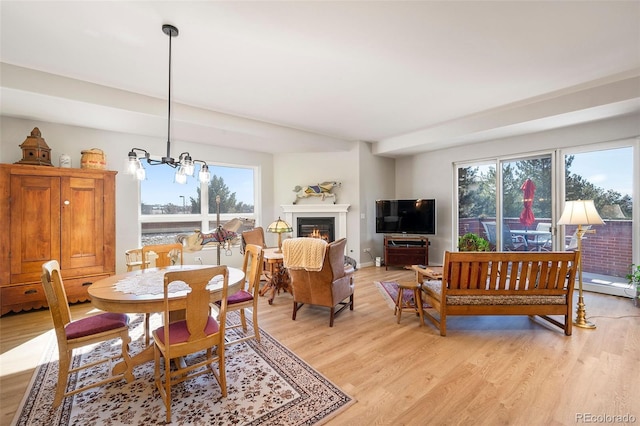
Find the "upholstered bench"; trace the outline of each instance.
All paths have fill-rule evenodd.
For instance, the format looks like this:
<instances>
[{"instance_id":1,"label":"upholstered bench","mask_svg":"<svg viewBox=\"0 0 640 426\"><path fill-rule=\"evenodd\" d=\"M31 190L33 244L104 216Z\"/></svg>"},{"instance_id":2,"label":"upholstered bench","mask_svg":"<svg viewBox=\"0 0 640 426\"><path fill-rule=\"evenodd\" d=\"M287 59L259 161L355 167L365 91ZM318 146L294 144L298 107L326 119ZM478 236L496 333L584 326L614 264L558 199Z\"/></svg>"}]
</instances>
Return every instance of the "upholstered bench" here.
<instances>
[{"instance_id":1,"label":"upholstered bench","mask_svg":"<svg viewBox=\"0 0 640 426\"><path fill-rule=\"evenodd\" d=\"M418 281L421 285L423 301L429 304L437 313L437 317L426 310L423 315L438 327L442 336L446 336L446 316L454 315L537 315L564 330L565 335L571 335L572 298L578 258L577 252L445 252L442 280L423 280L428 274L421 272L421 268L415 268ZM564 322L558 321L548 315L564 315Z\"/></svg>"}]
</instances>

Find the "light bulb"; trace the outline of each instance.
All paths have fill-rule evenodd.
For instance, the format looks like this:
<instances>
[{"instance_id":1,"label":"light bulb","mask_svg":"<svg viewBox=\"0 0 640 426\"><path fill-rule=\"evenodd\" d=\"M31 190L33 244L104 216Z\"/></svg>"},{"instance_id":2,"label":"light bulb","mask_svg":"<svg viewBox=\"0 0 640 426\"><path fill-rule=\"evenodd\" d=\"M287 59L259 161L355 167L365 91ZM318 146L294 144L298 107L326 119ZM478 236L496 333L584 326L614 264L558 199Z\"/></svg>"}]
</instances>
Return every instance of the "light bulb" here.
<instances>
[{"instance_id":1,"label":"light bulb","mask_svg":"<svg viewBox=\"0 0 640 426\"><path fill-rule=\"evenodd\" d=\"M208 167L208 165L204 164L201 168L199 174L199 181L202 183L208 183L210 180L210 173Z\"/></svg>"}]
</instances>

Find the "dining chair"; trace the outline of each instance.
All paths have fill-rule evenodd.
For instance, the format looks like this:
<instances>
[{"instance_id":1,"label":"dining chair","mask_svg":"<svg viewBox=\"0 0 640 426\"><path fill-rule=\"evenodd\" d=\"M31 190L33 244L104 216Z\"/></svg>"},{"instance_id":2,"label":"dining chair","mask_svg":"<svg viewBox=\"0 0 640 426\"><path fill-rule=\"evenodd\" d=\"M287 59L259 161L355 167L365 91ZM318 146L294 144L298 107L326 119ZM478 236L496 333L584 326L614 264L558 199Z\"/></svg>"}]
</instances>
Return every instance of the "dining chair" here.
<instances>
[{"instance_id":1,"label":"dining chair","mask_svg":"<svg viewBox=\"0 0 640 426\"><path fill-rule=\"evenodd\" d=\"M257 245L263 249L267 248L264 231L263 227L255 227L255 228L242 232L241 237L241 251L244 252L246 246L250 244ZM268 271L270 269L264 260L262 265L261 278L263 274L265 280L269 280L270 278Z\"/></svg>"},{"instance_id":2,"label":"dining chair","mask_svg":"<svg viewBox=\"0 0 640 426\"><path fill-rule=\"evenodd\" d=\"M142 247L142 252L143 258L148 259L155 257L155 267L163 267L175 265L183 265L183 245L180 243L174 243L172 244L146 245ZM151 263L145 263L142 269L149 267Z\"/></svg>"},{"instance_id":3,"label":"dining chair","mask_svg":"<svg viewBox=\"0 0 640 426\"><path fill-rule=\"evenodd\" d=\"M240 314L241 323L237 325L225 327L228 329L242 327L243 331L247 334L247 327L245 313L246 308L252 309L252 317L254 333L244 337L227 341L227 345L238 343L253 338L260 342L260 336L258 322L258 305L260 285L260 278L262 270L263 258L264 253L262 247L254 244L246 244L242 270L245 274L245 284L241 290L229 296L227 306L227 312L239 310ZM215 303L218 308L221 302L219 301Z\"/></svg>"},{"instance_id":4,"label":"dining chair","mask_svg":"<svg viewBox=\"0 0 640 426\"><path fill-rule=\"evenodd\" d=\"M186 380L211 372L220 385L222 396L227 397L224 352L224 337L227 305L228 283L228 270L226 266L216 266L202 269L166 272L164 276L164 302L163 325L153 331L154 341L154 381L166 407L166 422L171 423L171 387ZM170 323L169 299L170 301L169 285L176 281L184 282L189 288L186 298L185 319ZM222 294L219 321L210 316L208 284L214 277L222 275ZM206 358L189 364L187 355L206 350ZM181 362L172 370L170 360L179 358ZM218 373L213 366L214 362L218 363ZM161 365L162 359L164 366L162 375Z\"/></svg>"},{"instance_id":5,"label":"dining chair","mask_svg":"<svg viewBox=\"0 0 640 426\"><path fill-rule=\"evenodd\" d=\"M77 320L72 319L58 261L51 260L43 264L41 279L52 319L57 339L59 358L58 383L56 388L53 406L57 407L65 397L124 378L128 382L132 382L134 378L129 367L131 363L128 348L130 340L128 324L129 320L128 315L106 312ZM74 390L65 391L70 374L90 368L103 363L111 363L114 359L123 358L127 366L124 373L116 375L84 385L80 384ZM108 341L113 339L121 339L121 355L113 356L85 363L76 367L70 368L74 349L97 343Z\"/></svg>"},{"instance_id":6,"label":"dining chair","mask_svg":"<svg viewBox=\"0 0 640 426\"><path fill-rule=\"evenodd\" d=\"M132 271L136 269L144 269L149 267L149 258L145 259L144 266L143 263L142 251L141 247L136 249L125 250L125 257L127 269L128 272Z\"/></svg>"},{"instance_id":7,"label":"dining chair","mask_svg":"<svg viewBox=\"0 0 640 426\"><path fill-rule=\"evenodd\" d=\"M172 244L148 245L143 246L141 250L143 260L155 257L155 267L164 267L183 264L183 245L179 243L174 243ZM150 313L144 313L144 320L145 346L149 346L150 342ZM143 262L141 269L145 269L150 267L150 262Z\"/></svg>"}]
</instances>

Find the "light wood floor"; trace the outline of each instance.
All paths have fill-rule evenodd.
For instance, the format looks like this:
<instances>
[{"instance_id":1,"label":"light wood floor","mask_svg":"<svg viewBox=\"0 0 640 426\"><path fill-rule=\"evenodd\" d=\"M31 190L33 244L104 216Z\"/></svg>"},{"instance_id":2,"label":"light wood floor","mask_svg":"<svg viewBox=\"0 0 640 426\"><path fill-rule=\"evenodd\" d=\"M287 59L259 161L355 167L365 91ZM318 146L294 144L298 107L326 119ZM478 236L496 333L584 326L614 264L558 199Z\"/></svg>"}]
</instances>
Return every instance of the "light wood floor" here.
<instances>
[{"instance_id":1,"label":"light wood floor","mask_svg":"<svg viewBox=\"0 0 640 426\"><path fill-rule=\"evenodd\" d=\"M261 299L260 326L303 359L359 401L331 421L329 425L434 425L457 424L490 425L568 425L585 422L578 416L633 416L637 425L640 421L640 310L628 299L585 292L587 314L599 327L595 330L574 329L572 337L526 317L448 317L448 337L440 337L436 329L428 324L420 328L416 316L404 314L400 325L373 282L412 278L411 271L370 267L356 271L355 311L345 311L337 317L333 328L328 327L328 310L306 306L300 310L296 321L291 321L292 301L290 294L279 294L272 305ZM34 368L46 343L44 335L51 327L49 312L45 310L5 316L0 319L1 423L8 425L26 389ZM73 314L77 317L91 313L91 304L73 305Z\"/></svg>"}]
</instances>

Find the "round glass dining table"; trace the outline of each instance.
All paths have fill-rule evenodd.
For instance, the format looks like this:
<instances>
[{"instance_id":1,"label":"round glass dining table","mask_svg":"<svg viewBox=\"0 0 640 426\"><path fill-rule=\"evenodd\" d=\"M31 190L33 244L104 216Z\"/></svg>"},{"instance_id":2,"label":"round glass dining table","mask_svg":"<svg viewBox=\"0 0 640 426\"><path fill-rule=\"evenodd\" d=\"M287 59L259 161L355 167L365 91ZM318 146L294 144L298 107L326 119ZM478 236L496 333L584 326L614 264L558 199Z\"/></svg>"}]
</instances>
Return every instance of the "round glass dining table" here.
<instances>
[{"instance_id":1,"label":"round glass dining table","mask_svg":"<svg viewBox=\"0 0 640 426\"><path fill-rule=\"evenodd\" d=\"M163 278L164 272L189 270L207 268L211 265L181 265L132 271L114 275L97 281L88 287L88 291L92 305L103 311L121 313L152 313L164 311ZM153 360L153 345L151 345L131 357L132 365L127 366L124 361L114 365L113 374L119 374L127 369L133 370L134 366ZM228 267L229 275L228 295L233 294L241 289L245 278L244 272L240 269ZM123 289L123 284L137 281L157 281L158 288L151 292L144 294ZM170 295L169 306L170 311L180 311L185 309L186 305L185 293L178 291L173 298ZM209 286L211 303L220 300L222 296L222 281L213 280Z\"/></svg>"}]
</instances>

